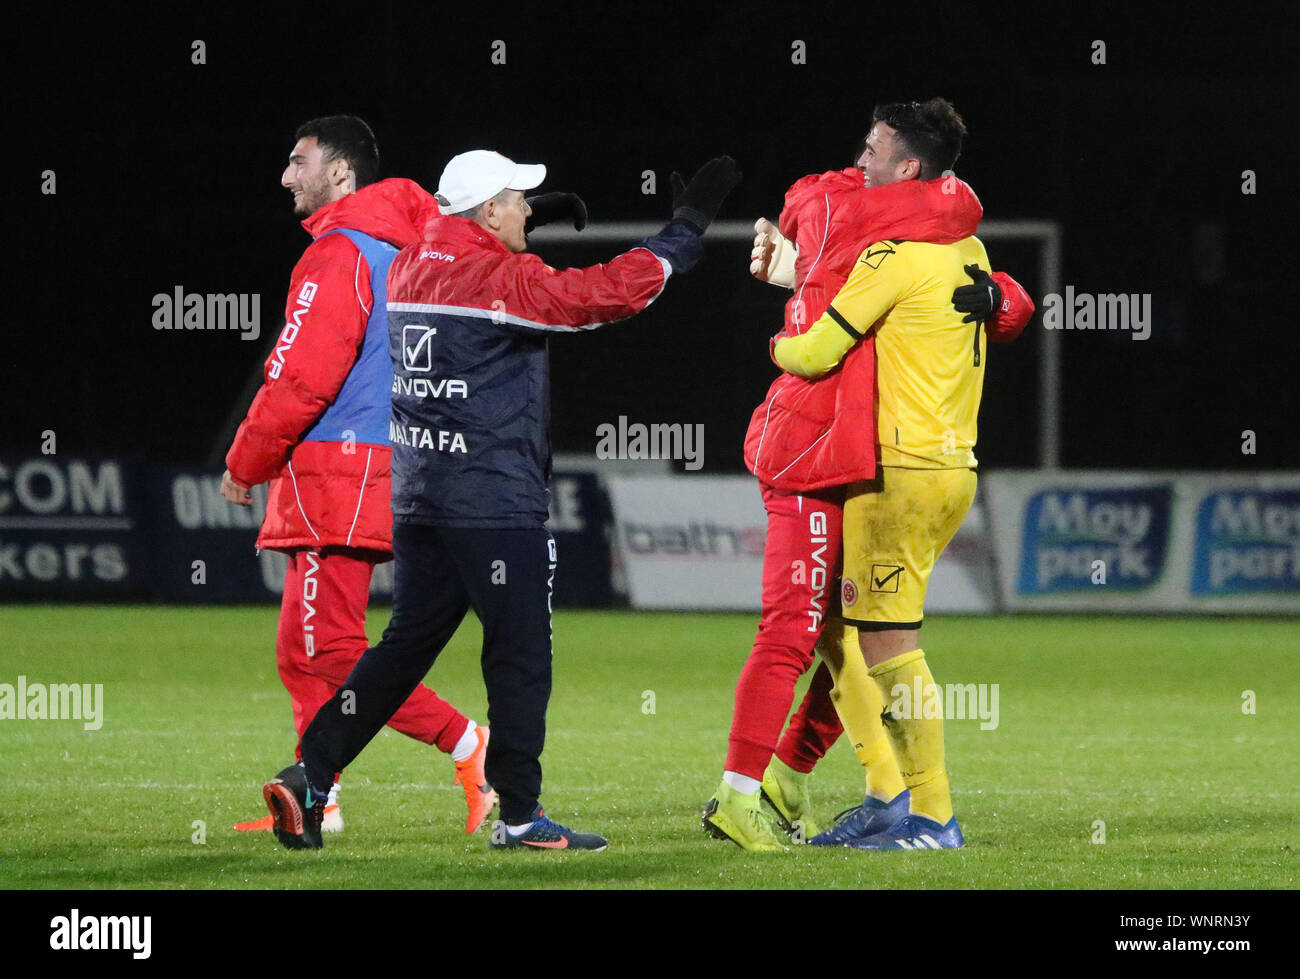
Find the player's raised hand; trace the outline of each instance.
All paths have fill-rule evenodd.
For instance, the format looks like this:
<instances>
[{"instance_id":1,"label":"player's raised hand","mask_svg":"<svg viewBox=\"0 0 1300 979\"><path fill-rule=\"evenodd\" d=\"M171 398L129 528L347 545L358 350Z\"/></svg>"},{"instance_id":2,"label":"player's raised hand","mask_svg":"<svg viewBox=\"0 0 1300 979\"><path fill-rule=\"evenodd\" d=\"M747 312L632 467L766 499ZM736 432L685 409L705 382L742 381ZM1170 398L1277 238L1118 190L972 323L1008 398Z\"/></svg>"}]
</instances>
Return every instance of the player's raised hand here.
<instances>
[{"instance_id":1,"label":"player's raised hand","mask_svg":"<svg viewBox=\"0 0 1300 979\"><path fill-rule=\"evenodd\" d=\"M670 176L673 190L673 218L688 223L701 236L713 220L727 195L740 181L743 175L737 170L735 160L728 156L720 156L709 161L700 167L687 184L677 171Z\"/></svg>"},{"instance_id":2,"label":"player's raised hand","mask_svg":"<svg viewBox=\"0 0 1300 979\"><path fill-rule=\"evenodd\" d=\"M755 223L755 237L751 254L750 273L759 280L793 290L795 282L795 266L796 250L794 245L780 233L777 227L765 218L760 218Z\"/></svg>"}]
</instances>

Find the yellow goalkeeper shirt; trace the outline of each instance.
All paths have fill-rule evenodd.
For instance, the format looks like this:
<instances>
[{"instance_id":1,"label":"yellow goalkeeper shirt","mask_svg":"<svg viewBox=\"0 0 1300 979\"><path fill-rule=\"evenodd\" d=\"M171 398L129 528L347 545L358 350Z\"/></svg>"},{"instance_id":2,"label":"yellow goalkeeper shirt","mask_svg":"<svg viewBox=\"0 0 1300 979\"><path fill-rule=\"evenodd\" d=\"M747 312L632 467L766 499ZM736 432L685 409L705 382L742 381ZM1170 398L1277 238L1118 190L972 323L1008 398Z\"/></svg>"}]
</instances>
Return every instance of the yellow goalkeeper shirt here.
<instances>
[{"instance_id":1,"label":"yellow goalkeeper shirt","mask_svg":"<svg viewBox=\"0 0 1300 979\"><path fill-rule=\"evenodd\" d=\"M965 323L952 305L953 290L972 281L964 270L965 264L990 268L983 244L973 236L949 245L889 241L872 244L861 253L848 279L820 319L802 335L777 341L773 353L778 364L787 372L813 378L832 370L859 340L874 329L878 392L877 426L882 465L910 468L974 468L977 463L974 452L984 373L985 335L979 323Z\"/></svg>"}]
</instances>

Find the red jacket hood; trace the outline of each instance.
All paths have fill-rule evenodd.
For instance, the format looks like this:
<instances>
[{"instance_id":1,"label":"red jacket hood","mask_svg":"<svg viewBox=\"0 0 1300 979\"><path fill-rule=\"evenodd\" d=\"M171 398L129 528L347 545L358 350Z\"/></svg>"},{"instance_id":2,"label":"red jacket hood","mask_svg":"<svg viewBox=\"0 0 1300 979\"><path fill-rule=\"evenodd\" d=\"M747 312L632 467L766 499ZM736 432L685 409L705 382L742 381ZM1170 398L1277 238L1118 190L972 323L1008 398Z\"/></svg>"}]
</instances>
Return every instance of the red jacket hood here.
<instances>
[{"instance_id":1,"label":"red jacket hood","mask_svg":"<svg viewBox=\"0 0 1300 979\"><path fill-rule=\"evenodd\" d=\"M854 167L817 174L809 174L792 184L785 195L784 208L795 213L810 201L826 192L834 192L861 190L865 189L863 172Z\"/></svg>"},{"instance_id":2,"label":"red jacket hood","mask_svg":"<svg viewBox=\"0 0 1300 979\"><path fill-rule=\"evenodd\" d=\"M853 220L858 221L870 217L870 233L877 241L896 238L948 244L974 234L983 215L982 205L971 187L955 176L926 181L915 180L874 187L865 186L862 172L855 167L805 176L788 188L780 221L782 234L793 239L797 221L822 214L824 196L830 193L833 209L854 206ZM947 207L935 207L941 202Z\"/></svg>"},{"instance_id":3,"label":"red jacket hood","mask_svg":"<svg viewBox=\"0 0 1300 979\"><path fill-rule=\"evenodd\" d=\"M421 240L425 225L439 214L435 198L413 181L405 178L390 178L365 186L354 193L321 208L302 222L303 227L315 238L341 228L354 229L401 248Z\"/></svg>"}]
</instances>

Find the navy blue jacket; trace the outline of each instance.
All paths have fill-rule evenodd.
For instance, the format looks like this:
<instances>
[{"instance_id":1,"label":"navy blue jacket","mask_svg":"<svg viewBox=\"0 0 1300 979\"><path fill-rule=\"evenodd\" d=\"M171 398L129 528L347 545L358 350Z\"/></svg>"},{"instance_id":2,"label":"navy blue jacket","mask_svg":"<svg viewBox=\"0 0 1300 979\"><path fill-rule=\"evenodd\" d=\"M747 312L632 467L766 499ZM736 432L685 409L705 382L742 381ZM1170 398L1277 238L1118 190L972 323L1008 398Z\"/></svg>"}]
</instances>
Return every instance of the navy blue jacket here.
<instances>
[{"instance_id":1,"label":"navy blue jacket","mask_svg":"<svg viewBox=\"0 0 1300 979\"><path fill-rule=\"evenodd\" d=\"M687 270L701 255L699 236L682 222L671 222L661 233L605 264L579 269L554 270L533 254L511 252L499 239L469 219L445 216L430 223L423 242L404 248L392 262L387 288L390 349L394 371L389 439L392 445L392 509L396 522L463 527L538 528L548 519L548 482L551 469L548 336L587 330L634 315L658 297L673 269Z\"/></svg>"}]
</instances>

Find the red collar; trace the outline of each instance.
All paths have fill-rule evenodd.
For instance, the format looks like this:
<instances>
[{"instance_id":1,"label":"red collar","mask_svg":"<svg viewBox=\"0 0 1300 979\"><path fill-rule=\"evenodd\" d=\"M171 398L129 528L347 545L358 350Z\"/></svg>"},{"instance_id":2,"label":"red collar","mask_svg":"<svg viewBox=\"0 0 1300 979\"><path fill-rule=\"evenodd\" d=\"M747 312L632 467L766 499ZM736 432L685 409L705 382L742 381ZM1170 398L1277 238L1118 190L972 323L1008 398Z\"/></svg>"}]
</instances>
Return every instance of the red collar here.
<instances>
[{"instance_id":1,"label":"red collar","mask_svg":"<svg viewBox=\"0 0 1300 979\"><path fill-rule=\"evenodd\" d=\"M510 254L510 250L503 241L471 219L452 216L440 216L429 221L424 230L424 237L426 241L452 242L467 245L477 245L484 248Z\"/></svg>"}]
</instances>

